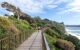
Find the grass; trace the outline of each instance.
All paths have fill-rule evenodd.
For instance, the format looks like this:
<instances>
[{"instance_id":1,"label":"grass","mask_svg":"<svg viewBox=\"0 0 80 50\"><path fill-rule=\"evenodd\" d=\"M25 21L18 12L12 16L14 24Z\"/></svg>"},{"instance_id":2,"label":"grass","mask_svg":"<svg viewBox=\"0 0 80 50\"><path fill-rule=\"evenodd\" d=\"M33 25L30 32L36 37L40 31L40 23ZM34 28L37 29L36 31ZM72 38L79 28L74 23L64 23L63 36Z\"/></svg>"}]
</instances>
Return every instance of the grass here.
<instances>
[{"instance_id":1,"label":"grass","mask_svg":"<svg viewBox=\"0 0 80 50\"><path fill-rule=\"evenodd\" d=\"M51 36L45 33L46 34L44 34L47 40L49 46L51 50L55 50L55 46L53 44L57 43L56 42L56 37L54 35L54 38Z\"/></svg>"},{"instance_id":2,"label":"grass","mask_svg":"<svg viewBox=\"0 0 80 50\"><path fill-rule=\"evenodd\" d=\"M31 26L30 25L27 21L23 20L17 20L16 18L12 17L7 18L5 17L0 17L0 39L1 39L10 35L11 34L17 34L22 33L26 33L30 30L32 30Z\"/></svg>"}]
</instances>

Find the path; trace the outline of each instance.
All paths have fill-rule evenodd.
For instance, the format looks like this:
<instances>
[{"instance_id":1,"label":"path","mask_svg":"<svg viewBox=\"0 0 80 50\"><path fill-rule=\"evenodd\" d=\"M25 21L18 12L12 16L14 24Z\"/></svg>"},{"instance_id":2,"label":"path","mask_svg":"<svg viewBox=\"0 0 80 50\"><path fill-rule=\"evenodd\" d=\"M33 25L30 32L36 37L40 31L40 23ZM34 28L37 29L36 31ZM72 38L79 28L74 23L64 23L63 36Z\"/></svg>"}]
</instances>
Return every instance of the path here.
<instances>
[{"instance_id":1,"label":"path","mask_svg":"<svg viewBox=\"0 0 80 50\"><path fill-rule=\"evenodd\" d=\"M36 32L31 35L31 37L30 37L21 44L16 50L42 50L42 38L41 31L37 32Z\"/></svg>"}]
</instances>

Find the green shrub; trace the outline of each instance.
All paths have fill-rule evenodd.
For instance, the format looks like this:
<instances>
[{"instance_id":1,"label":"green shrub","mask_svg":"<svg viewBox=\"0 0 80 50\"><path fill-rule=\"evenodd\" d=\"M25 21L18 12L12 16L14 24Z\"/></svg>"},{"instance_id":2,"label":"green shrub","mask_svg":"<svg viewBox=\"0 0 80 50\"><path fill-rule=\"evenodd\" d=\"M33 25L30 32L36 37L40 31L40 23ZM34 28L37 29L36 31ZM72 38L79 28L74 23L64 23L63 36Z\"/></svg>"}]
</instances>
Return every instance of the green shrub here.
<instances>
[{"instance_id":1,"label":"green shrub","mask_svg":"<svg viewBox=\"0 0 80 50\"><path fill-rule=\"evenodd\" d=\"M58 36L56 37L60 36L57 32L49 28L45 30L45 33L53 37L54 36Z\"/></svg>"},{"instance_id":2,"label":"green shrub","mask_svg":"<svg viewBox=\"0 0 80 50\"><path fill-rule=\"evenodd\" d=\"M51 50L55 50L55 48L54 43L55 45L57 38L56 40L56 36L53 37L45 33L45 36L47 40L49 46Z\"/></svg>"},{"instance_id":3,"label":"green shrub","mask_svg":"<svg viewBox=\"0 0 80 50\"><path fill-rule=\"evenodd\" d=\"M1 28L0 26L0 39L5 37L7 34L2 26Z\"/></svg>"},{"instance_id":4,"label":"green shrub","mask_svg":"<svg viewBox=\"0 0 80 50\"><path fill-rule=\"evenodd\" d=\"M19 30L18 30L10 19L4 17L0 17L0 39L5 37L12 33L13 34L18 34L19 32Z\"/></svg>"},{"instance_id":5,"label":"green shrub","mask_svg":"<svg viewBox=\"0 0 80 50\"><path fill-rule=\"evenodd\" d=\"M64 50L75 50L75 46L72 42L65 40L61 39L57 39L56 44L56 46L62 48Z\"/></svg>"},{"instance_id":6,"label":"green shrub","mask_svg":"<svg viewBox=\"0 0 80 50\"><path fill-rule=\"evenodd\" d=\"M0 38L3 38L11 34L14 34L25 33L29 32L30 29L32 32L32 28L28 22L24 20L17 20L16 18L12 17L7 18L5 17L0 17ZM28 31L27 32L27 30L28 30Z\"/></svg>"},{"instance_id":7,"label":"green shrub","mask_svg":"<svg viewBox=\"0 0 80 50\"><path fill-rule=\"evenodd\" d=\"M47 40L50 45L52 44L52 46L55 42L56 44L56 36L53 37L45 33L45 36Z\"/></svg>"},{"instance_id":8,"label":"green shrub","mask_svg":"<svg viewBox=\"0 0 80 50\"><path fill-rule=\"evenodd\" d=\"M72 42L74 44L75 44L76 47L75 48L76 50L80 50L80 41L77 37L70 35L65 35L65 39Z\"/></svg>"}]
</instances>

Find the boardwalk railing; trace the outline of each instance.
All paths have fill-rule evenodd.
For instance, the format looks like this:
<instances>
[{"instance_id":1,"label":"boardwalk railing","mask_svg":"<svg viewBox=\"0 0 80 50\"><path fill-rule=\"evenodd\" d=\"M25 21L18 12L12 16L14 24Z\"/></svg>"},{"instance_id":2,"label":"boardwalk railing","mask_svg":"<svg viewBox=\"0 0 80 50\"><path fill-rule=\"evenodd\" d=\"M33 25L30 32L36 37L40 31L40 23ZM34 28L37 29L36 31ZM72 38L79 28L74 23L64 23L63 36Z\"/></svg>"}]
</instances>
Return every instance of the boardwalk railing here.
<instances>
[{"instance_id":1,"label":"boardwalk railing","mask_svg":"<svg viewBox=\"0 0 80 50\"><path fill-rule=\"evenodd\" d=\"M49 46L45 37L42 31L42 38L43 50L50 50Z\"/></svg>"},{"instance_id":2,"label":"boardwalk railing","mask_svg":"<svg viewBox=\"0 0 80 50\"><path fill-rule=\"evenodd\" d=\"M27 30L27 33L23 33L14 35L12 34L7 37L6 37L2 39L0 39L0 50L14 50L25 40L31 35L32 31L31 30Z\"/></svg>"}]
</instances>

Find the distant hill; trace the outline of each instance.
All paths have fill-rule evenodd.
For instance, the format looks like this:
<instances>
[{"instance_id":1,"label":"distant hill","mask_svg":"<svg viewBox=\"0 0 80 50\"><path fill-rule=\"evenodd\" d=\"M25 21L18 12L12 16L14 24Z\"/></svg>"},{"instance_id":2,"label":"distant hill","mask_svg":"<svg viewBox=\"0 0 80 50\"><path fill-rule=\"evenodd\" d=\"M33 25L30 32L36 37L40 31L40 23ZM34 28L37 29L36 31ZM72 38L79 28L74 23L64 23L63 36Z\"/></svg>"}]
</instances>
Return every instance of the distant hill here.
<instances>
[{"instance_id":1,"label":"distant hill","mask_svg":"<svg viewBox=\"0 0 80 50\"><path fill-rule=\"evenodd\" d=\"M80 27L80 25L64 25L67 27Z\"/></svg>"}]
</instances>

